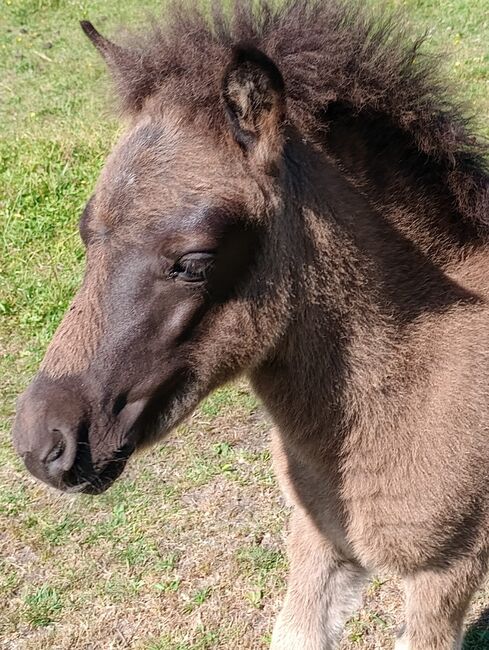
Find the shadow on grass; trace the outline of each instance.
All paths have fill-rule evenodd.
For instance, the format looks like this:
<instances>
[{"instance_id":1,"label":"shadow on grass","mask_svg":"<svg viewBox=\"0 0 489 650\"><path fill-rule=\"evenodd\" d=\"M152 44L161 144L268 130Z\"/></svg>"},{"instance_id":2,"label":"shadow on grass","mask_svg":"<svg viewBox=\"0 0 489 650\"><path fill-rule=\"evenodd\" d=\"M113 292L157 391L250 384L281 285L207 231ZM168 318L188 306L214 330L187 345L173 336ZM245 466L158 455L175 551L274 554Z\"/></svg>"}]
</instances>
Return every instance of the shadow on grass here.
<instances>
[{"instance_id":1,"label":"shadow on grass","mask_svg":"<svg viewBox=\"0 0 489 650\"><path fill-rule=\"evenodd\" d=\"M467 630L464 639L462 650L489 650L489 608L487 608L471 626Z\"/></svg>"}]
</instances>

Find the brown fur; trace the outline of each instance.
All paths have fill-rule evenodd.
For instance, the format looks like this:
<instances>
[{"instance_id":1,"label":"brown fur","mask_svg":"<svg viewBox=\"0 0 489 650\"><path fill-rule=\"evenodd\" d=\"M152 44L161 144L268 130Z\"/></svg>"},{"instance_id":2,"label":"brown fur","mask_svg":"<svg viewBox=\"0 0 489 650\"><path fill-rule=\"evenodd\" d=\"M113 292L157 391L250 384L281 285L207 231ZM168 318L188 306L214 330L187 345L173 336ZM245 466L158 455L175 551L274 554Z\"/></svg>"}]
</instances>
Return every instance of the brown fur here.
<instances>
[{"instance_id":1,"label":"brown fur","mask_svg":"<svg viewBox=\"0 0 489 650\"><path fill-rule=\"evenodd\" d=\"M237 2L231 15L216 5L212 17L185 3L177 2L169 8L164 27L155 25L153 31L128 38L131 55L122 58L113 68L122 111L137 114L149 97L157 95L163 104L185 108L189 117L219 133L227 129L223 113L215 109L219 103L222 71L228 63L232 47L239 42L251 43L270 57L282 72L287 86L287 108L289 120L312 139L318 139L329 128L328 109L339 110L356 118L382 115L382 130L395 137L398 129L403 134L402 145L418 151L429 158L437 181L453 196L462 215L474 223L487 223L489 206L486 167L482 145L467 128L467 119L456 105L438 75L436 61L421 51L422 39L413 40L395 17L375 16L355 3L309 0L286 0L274 8L262 1L252 11L250 3Z\"/></svg>"},{"instance_id":2,"label":"brown fur","mask_svg":"<svg viewBox=\"0 0 489 650\"><path fill-rule=\"evenodd\" d=\"M294 508L290 540L291 575L286 600L274 632L272 650L333 650L368 574L379 569L398 572L406 581L406 630L397 647L412 650L452 650L459 648L466 605L486 570L489 556L488 432L489 428L489 256L488 252L489 184L481 144L477 143L460 112L451 105L427 58L405 37L395 21L370 19L358 7L310 1L290 2L275 11L262 3L254 13L238 2L231 17L216 9L211 20L192 9L174 7L166 24L122 47L113 45L86 22L83 27L110 66L130 125L108 160L80 224L89 255L85 283L47 353L42 369L20 401L14 432L16 446L34 475L65 490L104 491L120 473L131 452L168 434L215 386L246 372L277 425L274 454L277 473Z\"/></svg>"}]
</instances>

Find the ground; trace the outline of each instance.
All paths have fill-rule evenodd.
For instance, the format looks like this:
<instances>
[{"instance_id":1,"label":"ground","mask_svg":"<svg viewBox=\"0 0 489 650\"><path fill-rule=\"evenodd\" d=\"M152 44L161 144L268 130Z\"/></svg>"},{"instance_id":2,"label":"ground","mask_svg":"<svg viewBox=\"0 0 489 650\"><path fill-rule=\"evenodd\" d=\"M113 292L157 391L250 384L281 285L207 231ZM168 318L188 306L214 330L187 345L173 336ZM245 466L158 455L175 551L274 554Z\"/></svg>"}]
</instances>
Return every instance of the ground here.
<instances>
[{"instance_id":1,"label":"ground","mask_svg":"<svg viewBox=\"0 0 489 650\"><path fill-rule=\"evenodd\" d=\"M265 650L284 589L287 566L284 550L287 511L276 487L268 451L270 422L244 382L216 392L170 440L133 461L122 479L102 497L69 497L50 491L29 477L12 451L9 434L16 394L27 384L82 274L83 254L76 229L77 219L119 128L110 113L105 72L101 62L77 25L78 19L89 18L104 32L116 36L118 25L139 22L146 10L159 12L161 2L151 0L2 0L0 19L0 221L0 384L0 650L77 650L127 648L138 650ZM489 135L489 13L486 0L391 0L384 4L404 7L418 32L427 30L429 47L441 48L451 56L442 58L448 75L478 121L481 132ZM364 609L348 623L342 650L391 648L393 631L399 626L401 599L396 579L381 575L368 586ZM489 627L483 617L468 631L465 650L489 648ZM489 605L489 588L478 593L471 611L471 622Z\"/></svg>"}]
</instances>

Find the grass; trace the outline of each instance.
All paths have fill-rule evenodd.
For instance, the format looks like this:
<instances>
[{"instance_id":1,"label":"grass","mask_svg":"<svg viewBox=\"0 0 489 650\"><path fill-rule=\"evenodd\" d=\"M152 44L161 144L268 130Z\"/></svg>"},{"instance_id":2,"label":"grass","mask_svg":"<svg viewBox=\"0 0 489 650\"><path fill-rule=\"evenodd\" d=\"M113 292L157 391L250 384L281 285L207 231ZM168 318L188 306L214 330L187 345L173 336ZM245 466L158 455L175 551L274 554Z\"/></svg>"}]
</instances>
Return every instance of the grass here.
<instances>
[{"instance_id":1,"label":"grass","mask_svg":"<svg viewBox=\"0 0 489 650\"><path fill-rule=\"evenodd\" d=\"M32 592L27 594L24 600L24 615L27 622L34 628L47 626L55 621L63 606L61 597L56 589L45 585Z\"/></svg>"},{"instance_id":2,"label":"grass","mask_svg":"<svg viewBox=\"0 0 489 650\"><path fill-rule=\"evenodd\" d=\"M132 648L142 650L266 649L271 625L284 590L286 570L283 537L285 511L271 472L267 442L268 422L244 383L218 390L168 442L134 461L113 489L97 499L67 497L47 490L28 476L10 447L9 432L16 394L26 385L81 278L84 257L76 229L78 217L119 130L108 109L106 76L103 65L76 23L87 16L107 34L116 34L118 25L139 22L147 11L160 11L160 0L3 0L0 16L0 220L0 374L2 381L0 440L0 648L28 650L102 648ZM428 30L428 46L451 52L444 66L485 133L489 135L489 53L489 19L485 0L405 0L389 0L387 4L404 7L419 30ZM400 600L397 582L387 576L370 586L365 607L349 624L343 648L389 647L392 631L398 623ZM465 650L489 647L487 625L471 628ZM474 612L489 604L483 591L476 600Z\"/></svg>"}]
</instances>

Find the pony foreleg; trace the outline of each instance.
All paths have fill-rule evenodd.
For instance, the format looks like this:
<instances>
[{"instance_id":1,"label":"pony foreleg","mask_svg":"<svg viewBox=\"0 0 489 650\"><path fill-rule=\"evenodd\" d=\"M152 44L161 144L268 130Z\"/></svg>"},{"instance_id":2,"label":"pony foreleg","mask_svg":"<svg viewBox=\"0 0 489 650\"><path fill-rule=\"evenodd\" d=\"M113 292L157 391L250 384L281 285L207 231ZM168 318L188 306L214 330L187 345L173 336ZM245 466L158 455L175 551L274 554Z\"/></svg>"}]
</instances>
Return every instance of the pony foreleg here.
<instances>
[{"instance_id":1,"label":"pony foreleg","mask_svg":"<svg viewBox=\"0 0 489 650\"><path fill-rule=\"evenodd\" d=\"M341 555L317 529L303 510L296 508L292 516L289 543L290 575L285 603L276 623L272 639L271 650L333 650L339 642L346 619L360 605L360 591L367 577L365 570Z\"/></svg>"},{"instance_id":2,"label":"pony foreleg","mask_svg":"<svg viewBox=\"0 0 489 650\"><path fill-rule=\"evenodd\" d=\"M464 615L472 595L485 574L487 566L487 558L483 555L465 556L457 562L445 567L435 566L432 570L428 569L411 575L405 580L406 588L406 630L395 646L396 650L459 650L462 646L462 632Z\"/></svg>"}]
</instances>

